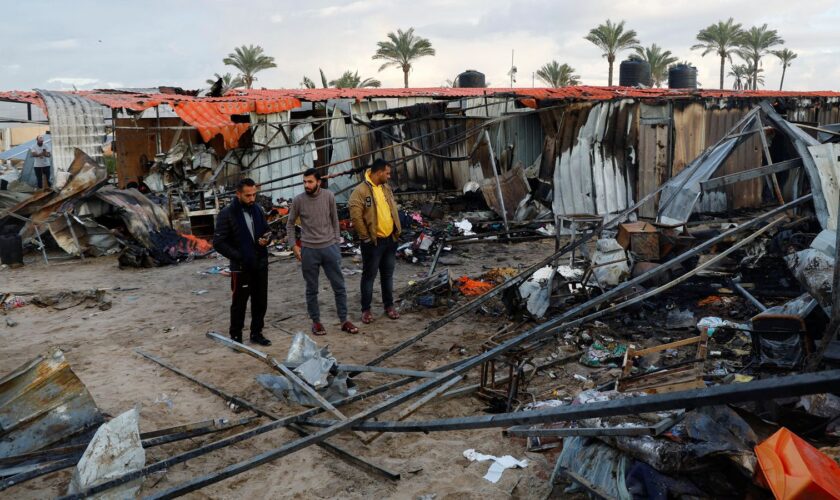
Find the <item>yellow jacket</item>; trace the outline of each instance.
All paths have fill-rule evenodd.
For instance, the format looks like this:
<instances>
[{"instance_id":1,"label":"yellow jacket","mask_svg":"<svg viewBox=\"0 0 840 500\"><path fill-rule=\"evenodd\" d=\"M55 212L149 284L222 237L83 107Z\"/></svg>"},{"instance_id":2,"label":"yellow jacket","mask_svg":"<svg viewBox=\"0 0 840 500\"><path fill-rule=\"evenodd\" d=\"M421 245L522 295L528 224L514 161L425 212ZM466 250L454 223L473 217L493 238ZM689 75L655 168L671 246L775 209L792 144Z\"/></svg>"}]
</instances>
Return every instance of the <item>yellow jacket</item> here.
<instances>
[{"instance_id":1,"label":"yellow jacket","mask_svg":"<svg viewBox=\"0 0 840 500\"><path fill-rule=\"evenodd\" d=\"M361 240L369 240L375 244L377 240L377 229L378 225L376 201L373 190L374 188L365 176L365 180L356 187L350 196L348 204L352 223ZM401 228L395 199L390 186L386 183L381 186L384 197L389 207L394 226L392 237L396 240L401 232Z\"/></svg>"}]
</instances>

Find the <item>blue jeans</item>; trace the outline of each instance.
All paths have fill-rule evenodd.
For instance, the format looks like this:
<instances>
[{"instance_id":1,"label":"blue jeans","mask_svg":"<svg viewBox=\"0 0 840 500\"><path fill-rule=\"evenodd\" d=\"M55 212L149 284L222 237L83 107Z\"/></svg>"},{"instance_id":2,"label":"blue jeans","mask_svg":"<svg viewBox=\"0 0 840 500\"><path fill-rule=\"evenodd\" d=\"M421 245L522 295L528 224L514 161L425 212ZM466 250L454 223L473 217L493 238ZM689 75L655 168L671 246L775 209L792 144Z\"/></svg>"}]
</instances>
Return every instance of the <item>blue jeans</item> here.
<instances>
[{"instance_id":1,"label":"blue jeans","mask_svg":"<svg viewBox=\"0 0 840 500\"><path fill-rule=\"evenodd\" d=\"M341 269L341 254L338 244L319 249L303 247L301 251L302 271L306 286L305 293L308 313L313 322L320 322L320 313L318 301L318 292L319 274L322 266L334 293L336 307L339 318L342 323L347 320L347 299L344 279Z\"/></svg>"},{"instance_id":2,"label":"blue jeans","mask_svg":"<svg viewBox=\"0 0 840 500\"><path fill-rule=\"evenodd\" d=\"M362 311L369 311L371 307L374 283L378 272L380 276L382 298L385 309L394 305L393 294L393 279L396 257L397 242L391 237L377 239L377 244L363 242L361 246L363 265L363 271L361 281L361 301Z\"/></svg>"}]
</instances>

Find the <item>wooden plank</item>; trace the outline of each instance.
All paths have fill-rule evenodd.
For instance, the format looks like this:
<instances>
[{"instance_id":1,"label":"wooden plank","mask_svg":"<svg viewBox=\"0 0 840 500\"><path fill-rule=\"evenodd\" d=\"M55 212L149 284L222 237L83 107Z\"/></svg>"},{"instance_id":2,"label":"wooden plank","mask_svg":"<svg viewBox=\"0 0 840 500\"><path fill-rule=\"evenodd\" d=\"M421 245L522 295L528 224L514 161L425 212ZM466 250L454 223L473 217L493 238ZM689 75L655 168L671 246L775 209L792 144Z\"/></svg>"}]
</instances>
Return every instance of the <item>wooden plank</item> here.
<instances>
[{"instance_id":1,"label":"wooden plank","mask_svg":"<svg viewBox=\"0 0 840 500\"><path fill-rule=\"evenodd\" d=\"M698 343L702 340L702 336L698 336L648 348L639 350L628 349L628 353L632 351L632 356L644 355L655 352L659 352L667 349L671 349Z\"/></svg>"}]
</instances>

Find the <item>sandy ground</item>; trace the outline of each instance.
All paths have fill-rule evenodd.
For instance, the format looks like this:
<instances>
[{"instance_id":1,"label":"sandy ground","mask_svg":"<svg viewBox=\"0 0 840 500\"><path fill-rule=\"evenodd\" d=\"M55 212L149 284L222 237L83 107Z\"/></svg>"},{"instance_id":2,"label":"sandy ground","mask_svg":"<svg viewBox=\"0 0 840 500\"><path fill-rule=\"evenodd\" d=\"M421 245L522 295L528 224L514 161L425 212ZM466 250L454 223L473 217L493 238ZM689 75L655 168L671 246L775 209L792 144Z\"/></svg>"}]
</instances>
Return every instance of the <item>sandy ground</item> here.
<instances>
[{"instance_id":1,"label":"sandy ground","mask_svg":"<svg viewBox=\"0 0 840 500\"><path fill-rule=\"evenodd\" d=\"M76 307L61 311L29 305L8 313L19 324L12 328L1 322L0 373L5 373L53 346L60 346L77 375L87 386L101 410L115 416L135 406L141 411L141 432L234 414L220 398L134 353L137 348L153 353L207 382L286 416L303 408L282 403L256 383L254 376L271 371L256 359L233 352L204 337L207 330L227 331L230 278L200 273L226 260L211 258L171 267L121 271L114 256L48 265L31 258L32 263L18 270L0 269L0 291L35 292L123 287L139 289L107 293L114 306L106 311ZM360 470L313 446L191 494L190 498L415 498L426 494L444 498L536 498L545 496L554 456L526 452L524 440L504 437L499 429L421 434L386 434L367 447L347 433L334 437L330 441L403 476L399 482L390 482ZM447 312L443 308L410 312L395 322L383 317L377 289L374 299L375 323L362 327L363 335L340 334L330 287L322 276L321 315L330 335L316 339L321 345L326 341L341 363L364 364L383 351L420 331L426 322ZM283 360L292 337L286 331L308 330L302 279L297 261L285 259L271 265L266 334L275 344L263 350ZM386 362L385 366L430 369L465 356L449 349L455 344L467 347L467 356L479 352L481 343L504 321L469 313ZM181 464L144 481L141 494L159 491L273 448L298 436L283 428ZM459 265L450 265L453 276L480 274L483 266L517 266L530 264L553 251L553 241L512 245L463 245ZM70 477L69 469L3 491L8 498L45 498L65 493ZM482 479L490 463L469 463L461 453L469 448L488 454L529 458L528 468L506 471L497 485ZM426 405L412 417L419 419L482 414L483 403L469 397ZM147 464L221 437L217 434L147 450ZM398 292L428 267L399 262L395 282ZM359 324L359 274L346 277L352 319ZM384 375L360 377L360 391L389 380ZM345 414L353 415L372 403L368 402L346 406ZM359 268L352 258L344 258L344 267ZM477 382L477 371L472 373L467 383ZM393 410L379 418L385 419L397 413Z\"/></svg>"}]
</instances>

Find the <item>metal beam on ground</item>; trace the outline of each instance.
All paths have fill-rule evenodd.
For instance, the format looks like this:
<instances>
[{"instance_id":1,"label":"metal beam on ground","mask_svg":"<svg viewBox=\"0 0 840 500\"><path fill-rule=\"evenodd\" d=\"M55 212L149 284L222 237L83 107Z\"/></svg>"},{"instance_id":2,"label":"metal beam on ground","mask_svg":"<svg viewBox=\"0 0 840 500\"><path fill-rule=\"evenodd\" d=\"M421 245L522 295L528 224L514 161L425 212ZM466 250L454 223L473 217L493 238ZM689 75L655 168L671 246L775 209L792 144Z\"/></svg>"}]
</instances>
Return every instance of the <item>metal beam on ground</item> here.
<instances>
[{"instance_id":1,"label":"metal beam on ground","mask_svg":"<svg viewBox=\"0 0 840 500\"><path fill-rule=\"evenodd\" d=\"M235 350L241 352L248 354L280 372L293 384L302 390L310 397L317 401L320 406L342 420L346 420L348 418L321 395L311 386L290 369L267 354L214 332L207 332L207 337ZM364 436L360 434L356 435L360 440L364 441Z\"/></svg>"},{"instance_id":2,"label":"metal beam on ground","mask_svg":"<svg viewBox=\"0 0 840 500\"><path fill-rule=\"evenodd\" d=\"M436 378L441 376L440 372L423 371L407 369L382 367L374 366L360 365L338 364L337 369L342 372L366 372L379 373L391 375L396 375L419 378Z\"/></svg>"},{"instance_id":3,"label":"metal beam on ground","mask_svg":"<svg viewBox=\"0 0 840 500\"><path fill-rule=\"evenodd\" d=\"M840 379L840 369L822 372L783 376L742 383L737 383L683 391L624 398L607 401L501 414L408 422L386 421L360 423L353 426L358 430L390 432L433 432L480 429L572 421L596 417L600 418L683 409L687 410L709 406L801 396L835 391ZM333 421L309 421L309 425L331 425Z\"/></svg>"},{"instance_id":4,"label":"metal beam on ground","mask_svg":"<svg viewBox=\"0 0 840 500\"><path fill-rule=\"evenodd\" d=\"M137 353L202 387L225 400L260 415L275 421L281 420L281 417L251 402L222 390L198 379L167 363L147 353L138 350ZM367 471L393 481L400 480L400 474L389 471L364 460L356 454L326 442L321 442L321 447L342 459ZM297 424L292 423L287 426L301 436L310 434Z\"/></svg>"}]
</instances>

